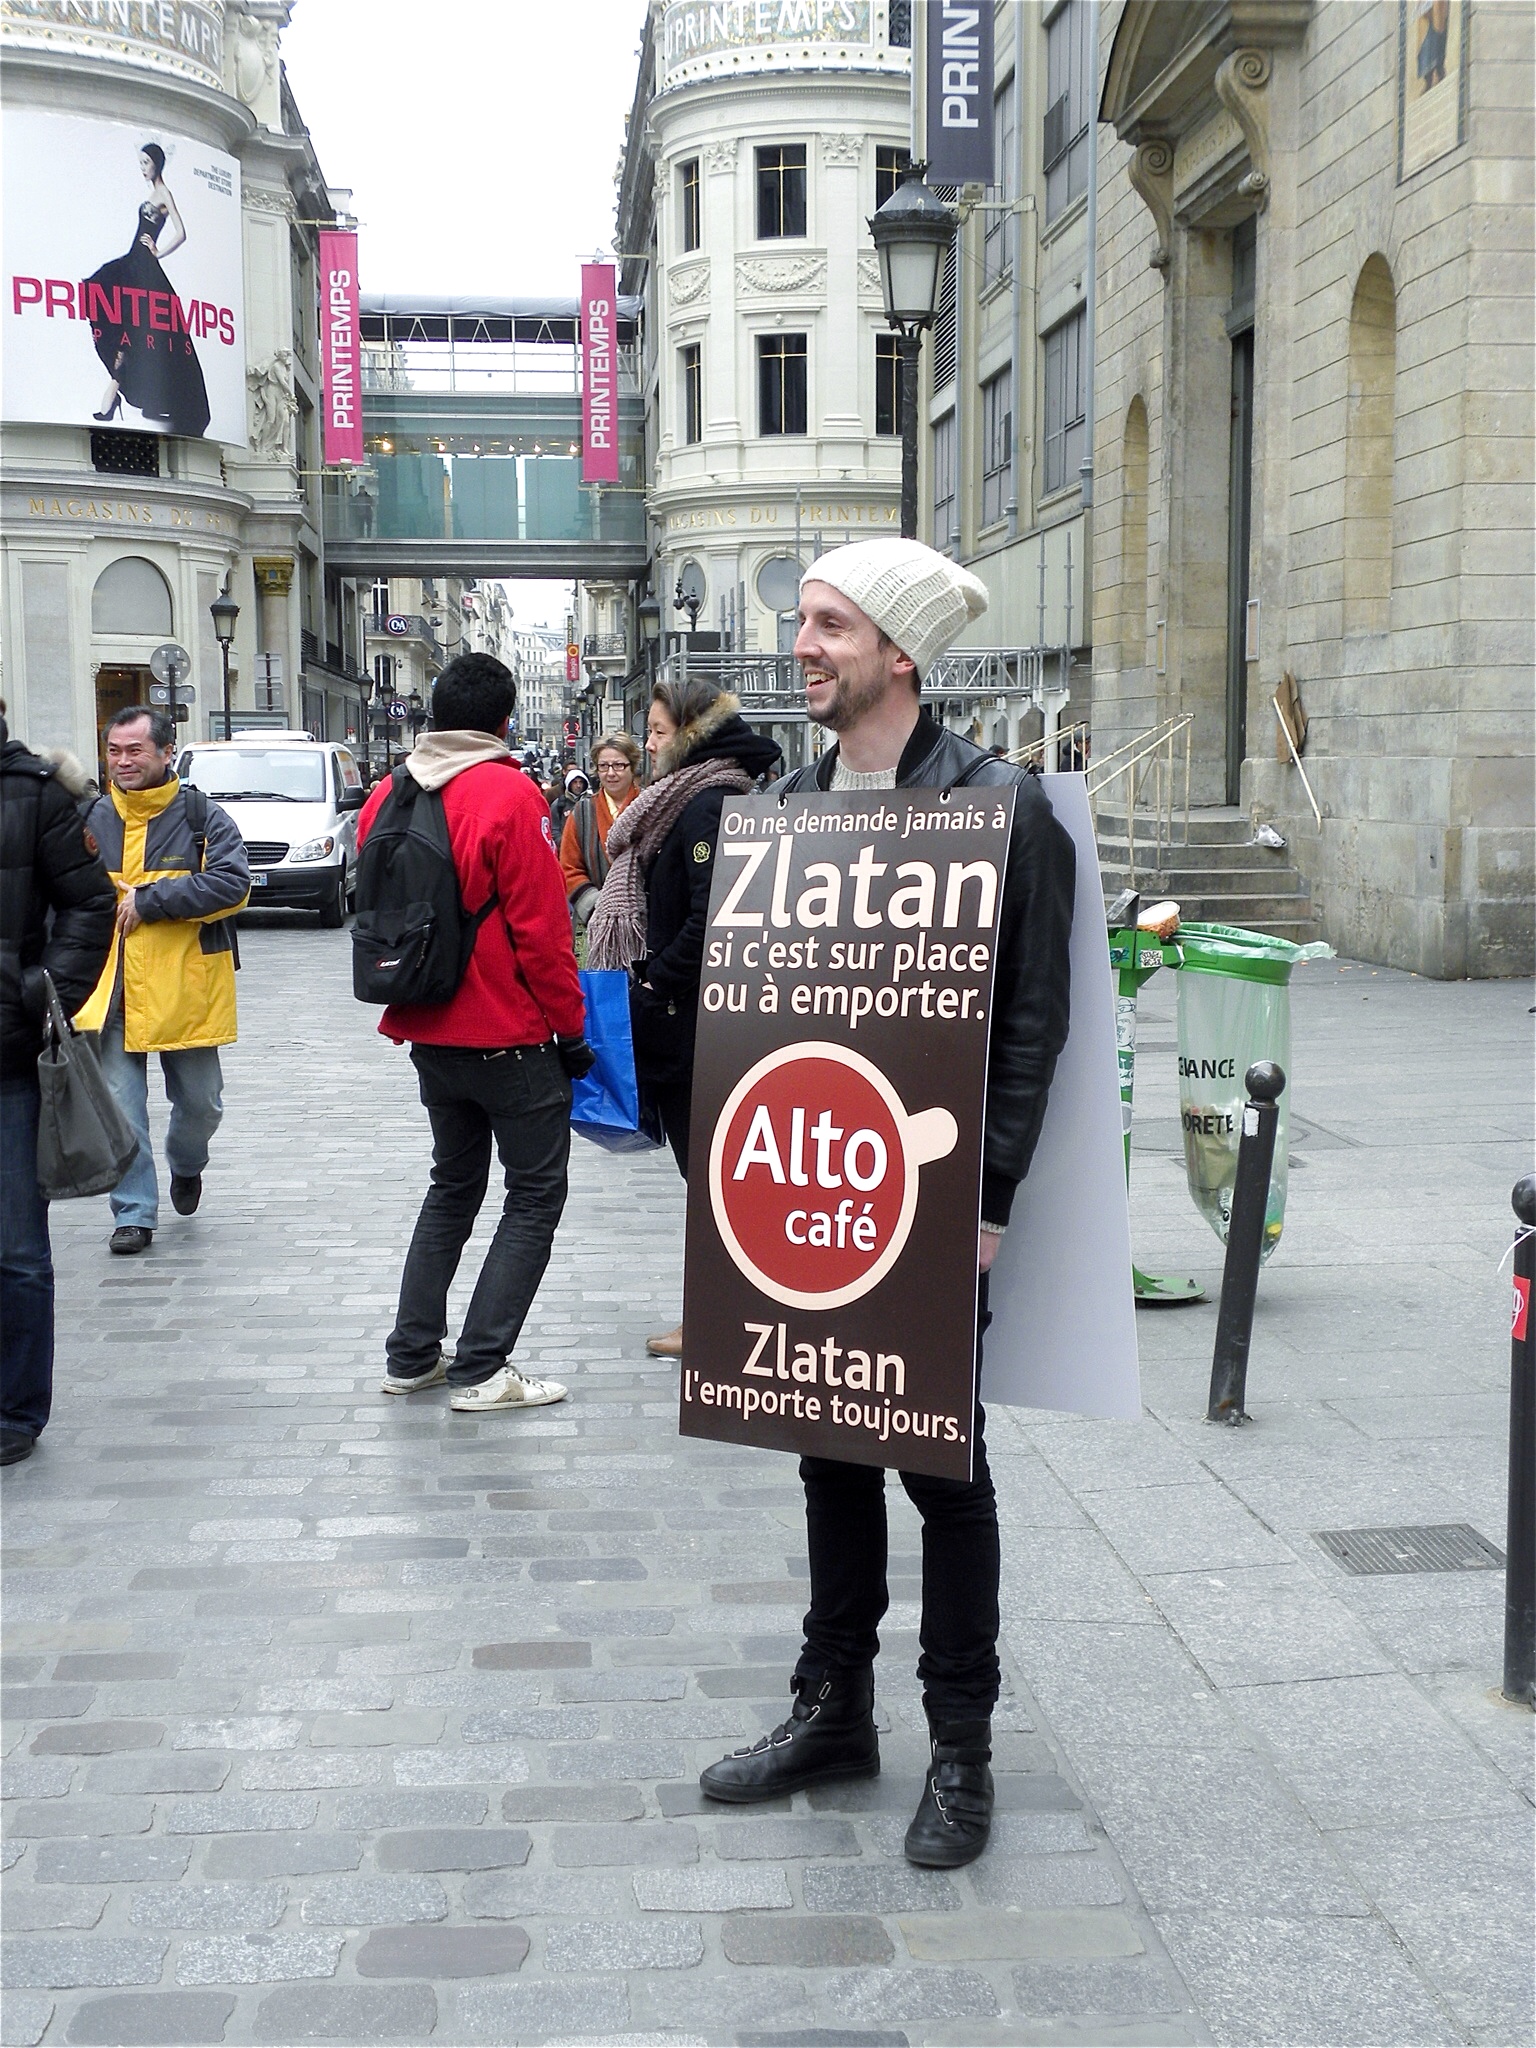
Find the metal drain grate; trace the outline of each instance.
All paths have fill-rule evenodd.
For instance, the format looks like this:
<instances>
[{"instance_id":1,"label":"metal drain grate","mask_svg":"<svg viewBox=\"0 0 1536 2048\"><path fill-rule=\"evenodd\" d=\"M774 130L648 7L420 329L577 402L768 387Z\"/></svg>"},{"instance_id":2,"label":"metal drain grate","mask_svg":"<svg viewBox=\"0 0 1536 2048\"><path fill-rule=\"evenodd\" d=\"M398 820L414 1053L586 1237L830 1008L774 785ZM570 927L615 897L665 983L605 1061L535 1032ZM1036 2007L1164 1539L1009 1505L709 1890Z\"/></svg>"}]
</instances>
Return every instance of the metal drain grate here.
<instances>
[{"instance_id":1,"label":"metal drain grate","mask_svg":"<svg viewBox=\"0 0 1536 2048\"><path fill-rule=\"evenodd\" d=\"M1408 1526L1313 1532L1318 1543L1348 1574L1357 1576L1498 1570L1504 1568L1505 1554L1467 1524Z\"/></svg>"}]
</instances>

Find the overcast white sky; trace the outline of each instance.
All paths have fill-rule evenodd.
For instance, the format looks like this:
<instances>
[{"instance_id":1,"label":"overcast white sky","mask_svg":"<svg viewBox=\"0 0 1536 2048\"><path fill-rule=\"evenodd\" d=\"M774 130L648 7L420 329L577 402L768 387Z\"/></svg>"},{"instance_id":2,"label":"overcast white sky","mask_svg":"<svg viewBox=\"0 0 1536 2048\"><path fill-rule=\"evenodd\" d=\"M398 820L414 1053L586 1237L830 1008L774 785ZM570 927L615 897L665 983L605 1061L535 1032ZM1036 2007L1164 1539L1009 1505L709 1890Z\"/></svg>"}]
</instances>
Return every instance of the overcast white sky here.
<instances>
[{"instance_id":1,"label":"overcast white sky","mask_svg":"<svg viewBox=\"0 0 1536 2048\"><path fill-rule=\"evenodd\" d=\"M635 79L645 0L337 0L298 0L280 48L294 93L329 183L352 188L360 227L359 267L363 290L576 296L580 259L612 248L616 170ZM508 584L520 622L561 624L566 601L566 585Z\"/></svg>"}]
</instances>

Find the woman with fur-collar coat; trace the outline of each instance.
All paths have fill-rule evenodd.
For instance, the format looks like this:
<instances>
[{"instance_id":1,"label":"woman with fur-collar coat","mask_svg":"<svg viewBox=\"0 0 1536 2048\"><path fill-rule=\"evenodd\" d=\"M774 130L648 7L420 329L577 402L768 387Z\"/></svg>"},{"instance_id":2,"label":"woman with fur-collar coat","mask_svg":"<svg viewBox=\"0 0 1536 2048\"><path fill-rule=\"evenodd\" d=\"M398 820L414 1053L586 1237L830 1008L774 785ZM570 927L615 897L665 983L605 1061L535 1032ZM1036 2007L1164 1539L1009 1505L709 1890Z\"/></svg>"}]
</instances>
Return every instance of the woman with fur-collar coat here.
<instances>
[{"instance_id":1,"label":"woman with fur-collar coat","mask_svg":"<svg viewBox=\"0 0 1536 2048\"><path fill-rule=\"evenodd\" d=\"M648 715L646 744L657 778L623 811L610 832L606 850L614 863L588 927L588 966L628 969L636 1066L641 1085L659 1109L666 1134L684 1178L688 1171L688 1128L698 997L708 904L721 811L728 795L745 793L780 765L780 749L746 725L735 697L704 679L656 683ZM652 1355L680 1356L681 1329L647 1340Z\"/></svg>"}]
</instances>

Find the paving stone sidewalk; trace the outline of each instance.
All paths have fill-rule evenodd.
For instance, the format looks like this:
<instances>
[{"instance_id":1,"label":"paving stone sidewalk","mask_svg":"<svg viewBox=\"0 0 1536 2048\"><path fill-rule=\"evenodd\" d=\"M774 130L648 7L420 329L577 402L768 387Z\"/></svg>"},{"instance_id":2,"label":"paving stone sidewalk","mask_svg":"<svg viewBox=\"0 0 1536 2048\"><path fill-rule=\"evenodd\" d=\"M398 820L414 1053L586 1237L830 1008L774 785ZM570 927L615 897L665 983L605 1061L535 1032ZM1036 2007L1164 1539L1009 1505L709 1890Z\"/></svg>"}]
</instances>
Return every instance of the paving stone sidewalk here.
<instances>
[{"instance_id":1,"label":"paving stone sidewalk","mask_svg":"<svg viewBox=\"0 0 1536 2048\"><path fill-rule=\"evenodd\" d=\"M5 1474L5 2041L19 2043L680 2041L710 2043L1202 2042L1210 2038L1115 1850L1015 1665L996 1725L1001 1818L987 1858L955 1877L913 1871L899 1853L927 1753L914 1678L920 1535L903 1495L891 1488L893 1599L880 1675L884 1776L756 1810L704 1809L694 1781L701 1765L780 1720L807 1589L802 1498L790 1460L677 1438L674 1368L644 1356L643 1334L677 1319L682 1193L669 1162L575 1150L571 1203L522 1353L572 1388L559 1409L484 1419L451 1415L443 1390L395 1402L375 1391L401 1256L424 1181L427 1136L407 1065L348 994L345 938L269 917L242 933L241 1042L226 1059L228 1113L197 1218L165 1216L150 1255L111 1260L104 1200L54 1210L60 1330L56 1416L35 1459ZM1008 1429L996 1451L1000 1488L1026 1512L1037 1456Z\"/></svg>"},{"instance_id":2,"label":"paving stone sidewalk","mask_svg":"<svg viewBox=\"0 0 1536 2048\"><path fill-rule=\"evenodd\" d=\"M1202 1422L1214 1309L1141 1318L1145 1421L1123 1426L996 1410L989 1429L1004 1526L1006 1696L997 1721L1002 1818L986 1859L954 1877L913 1872L899 1854L925 1754L914 1680L918 1526L892 1487L892 1607L880 1673L883 1778L758 1810L700 1810L697 1767L780 1718L806 1590L802 1500L789 1460L677 1439L674 1374L641 1345L678 1310L682 1194L668 1163L575 1152L571 1206L523 1349L573 1390L563 1407L524 1417L452 1417L442 1391L394 1403L376 1393L380 1345L424 1174L425 1127L405 1066L346 993L346 939L268 917L243 934L242 1025L205 1212L166 1223L147 1259L109 1260L105 1202L55 1210L61 1333L58 1410L40 1456L4 1476L7 2042L620 2042L1510 2044L1530 2039L1530 1718L1498 1703L1500 1575L1347 1579L1315 1541L1325 1528L1463 1520L1502 1543L1509 1183L1529 1162L1525 992L1506 986L1445 987L1342 963L1297 973L1295 1085L1301 1128L1286 1236L1262 1283L1246 1431ZM1219 1248L1188 1202L1178 1150L1172 976L1145 990L1133 1206L1139 1262L1219 1281Z\"/></svg>"},{"instance_id":3,"label":"paving stone sidewalk","mask_svg":"<svg viewBox=\"0 0 1536 2048\"><path fill-rule=\"evenodd\" d=\"M1009 1410L1006 1421L1029 1455L1004 1501L1005 1637L1213 2034L1231 2043L1528 2043L1532 2037L1532 1715L1500 1700L1504 1582L1500 1570L1350 1577L1317 1541L1326 1530L1464 1523L1502 1549L1507 1463L1510 1187L1531 1165L1529 989L1524 983L1441 984L1348 961L1299 967L1292 977L1294 1142L1286 1231L1260 1286L1244 1428L1204 1422L1222 1250L1188 1198L1178 1117L1175 976L1159 975L1142 992L1132 1192L1133 1240L1144 1271L1202 1278L1212 1304L1139 1316L1145 1419L1126 1426Z\"/></svg>"}]
</instances>

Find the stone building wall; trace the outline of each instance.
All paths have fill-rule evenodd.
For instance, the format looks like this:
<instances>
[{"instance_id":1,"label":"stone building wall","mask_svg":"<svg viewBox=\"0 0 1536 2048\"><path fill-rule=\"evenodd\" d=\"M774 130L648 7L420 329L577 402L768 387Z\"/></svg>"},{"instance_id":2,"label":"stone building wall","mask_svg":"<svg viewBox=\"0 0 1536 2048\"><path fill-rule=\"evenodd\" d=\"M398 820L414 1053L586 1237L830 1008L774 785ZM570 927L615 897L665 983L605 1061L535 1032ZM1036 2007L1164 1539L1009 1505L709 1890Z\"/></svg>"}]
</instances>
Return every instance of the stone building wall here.
<instances>
[{"instance_id":1,"label":"stone building wall","mask_svg":"<svg viewBox=\"0 0 1536 2048\"><path fill-rule=\"evenodd\" d=\"M1282 9L1293 27L1221 96L1209 90L1157 135L1155 68L1170 52L1169 15L1184 13L1197 42L1201 9L1167 8L1160 49L1133 75L1123 56L1144 26L1133 4L1106 10L1107 116L1102 147L1096 752L1169 712L1195 710L1198 796L1219 801L1226 703L1230 408L1221 404L1236 229L1246 213L1256 225L1250 594L1259 604L1247 680L1241 802L1286 832L1326 934L1342 951L1439 976L1521 973L1532 961L1532 15L1529 8L1462 4L1456 29L1467 38L1460 144L1450 82L1436 86L1448 124L1423 163L1413 52L1419 13L1384 0L1328 0ZM1278 757L1272 695L1289 670L1310 718L1304 765L1323 818L1319 828L1295 767ZM1148 479L1145 635L1138 634L1139 514L1137 398L1145 405ZM1242 60L1251 7L1215 56ZM1119 81L1113 75L1115 38L1128 19ZM1195 77L1186 49L1168 68ZM1166 241L1167 268L1148 267Z\"/></svg>"}]
</instances>

